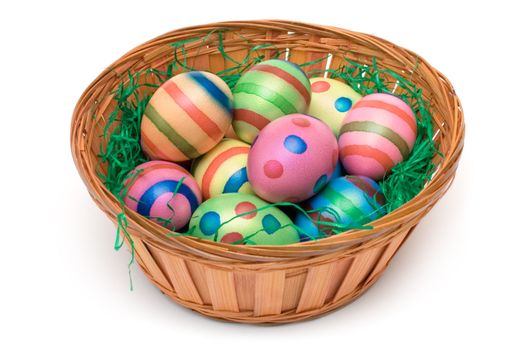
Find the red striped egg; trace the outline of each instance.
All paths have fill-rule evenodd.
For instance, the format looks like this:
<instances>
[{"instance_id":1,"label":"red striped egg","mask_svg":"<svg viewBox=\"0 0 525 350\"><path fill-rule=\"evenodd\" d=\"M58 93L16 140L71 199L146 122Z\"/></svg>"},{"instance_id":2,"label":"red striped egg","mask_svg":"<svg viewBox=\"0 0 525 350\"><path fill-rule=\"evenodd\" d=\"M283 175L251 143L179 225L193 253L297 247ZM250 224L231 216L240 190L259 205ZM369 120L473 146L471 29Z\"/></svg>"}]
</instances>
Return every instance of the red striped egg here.
<instances>
[{"instance_id":1,"label":"red striped egg","mask_svg":"<svg viewBox=\"0 0 525 350\"><path fill-rule=\"evenodd\" d=\"M141 141L143 150L150 158L174 161L182 161L196 158L213 148L223 137L231 125L233 97L228 85L219 77L211 73L199 71L192 71L180 74L168 80L154 93L145 110L141 124Z\"/></svg>"},{"instance_id":2,"label":"red striped egg","mask_svg":"<svg viewBox=\"0 0 525 350\"><path fill-rule=\"evenodd\" d=\"M148 218L170 229L175 230L182 228L189 222L192 214L197 208L202 201L201 192L195 180L187 170L176 164L165 161L150 161L140 165L133 170L126 182L127 190L124 200L127 207Z\"/></svg>"},{"instance_id":3,"label":"red striped egg","mask_svg":"<svg viewBox=\"0 0 525 350\"><path fill-rule=\"evenodd\" d=\"M410 106L398 97L382 93L375 93L366 96L357 102L344 118L340 132L339 141L339 153L341 161L345 169L349 174L366 176L376 180L382 179L394 166L407 158L412 150L417 136L417 125L415 116Z\"/></svg>"}]
</instances>

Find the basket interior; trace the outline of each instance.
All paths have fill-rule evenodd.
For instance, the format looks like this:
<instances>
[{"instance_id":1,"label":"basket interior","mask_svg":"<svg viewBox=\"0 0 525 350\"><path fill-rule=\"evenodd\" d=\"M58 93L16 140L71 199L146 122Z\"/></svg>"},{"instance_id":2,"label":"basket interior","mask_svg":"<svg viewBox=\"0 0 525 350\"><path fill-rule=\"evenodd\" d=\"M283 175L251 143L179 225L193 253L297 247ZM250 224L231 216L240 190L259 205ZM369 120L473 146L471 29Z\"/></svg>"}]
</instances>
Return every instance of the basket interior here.
<instances>
[{"instance_id":1,"label":"basket interior","mask_svg":"<svg viewBox=\"0 0 525 350\"><path fill-rule=\"evenodd\" d=\"M88 110L81 110L79 114L86 113L92 117L83 119L82 136L85 140L85 150L88 172L107 174L107 164L101 162L98 156L107 145L108 138L103 136L105 131L110 133L119 123L114 123L106 130L110 113L114 110L116 104L112 94L120 84L128 79L130 74L151 68L164 71L175 58L189 68L216 73L237 67L239 62L248 59L248 63L262 56L267 59L276 57L300 64L316 62L303 68L310 77L323 75L315 72L330 69L336 69L345 63L345 59L368 65L376 64L379 68L392 70L404 78L414 83L421 89L423 97L428 102L434 130L433 140L439 153L434 156L433 162L436 166L435 176L440 173L452 150L452 145L457 142L457 126L450 114L451 106L451 93L443 88L443 84L448 83L445 78L430 71L426 62L414 54L381 39L350 32L343 37L334 31L328 30L320 31L315 28L294 27L293 25L271 25L257 24L249 26L232 23L228 25L192 28L166 34L131 51L100 75L88 90L92 94L85 97L93 99L93 103L87 105ZM384 82L393 94L403 94L402 88L394 77L386 75ZM145 84L155 83L153 76L140 76L140 83ZM140 94L152 94L156 88L144 86ZM104 184L97 178L97 187L103 188ZM175 49L172 43L184 43ZM177 74L187 70L182 68L173 73Z\"/></svg>"}]
</instances>

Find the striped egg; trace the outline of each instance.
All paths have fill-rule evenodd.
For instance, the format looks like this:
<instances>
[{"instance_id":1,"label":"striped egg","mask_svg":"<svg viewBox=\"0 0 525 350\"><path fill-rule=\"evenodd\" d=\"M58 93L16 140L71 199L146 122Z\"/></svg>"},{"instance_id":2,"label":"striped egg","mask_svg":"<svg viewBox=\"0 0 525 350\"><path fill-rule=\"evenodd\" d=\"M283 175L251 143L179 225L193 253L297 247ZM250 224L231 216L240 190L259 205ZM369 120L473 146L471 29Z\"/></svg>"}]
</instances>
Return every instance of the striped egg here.
<instances>
[{"instance_id":1,"label":"striped egg","mask_svg":"<svg viewBox=\"0 0 525 350\"><path fill-rule=\"evenodd\" d=\"M225 193L253 193L250 183L248 182L246 166L250 145L240 141L231 139L223 139L220 143L207 153L194 161L192 168L192 172L196 180L202 191L203 198L206 199Z\"/></svg>"},{"instance_id":2,"label":"striped egg","mask_svg":"<svg viewBox=\"0 0 525 350\"><path fill-rule=\"evenodd\" d=\"M412 150L417 136L417 125L415 116L410 106L399 98L392 95L380 93L375 93L366 96L357 102L344 118L339 137L339 150L340 158L345 169L350 174L367 176L376 180L382 179L394 166L407 158Z\"/></svg>"},{"instance_id":3,"label":"striped egg","mask_svg":"<svg viewBox=\"0 0 525 350\"><path fill-rule=\"evenodd\" d=\"M384 208L385 200L384 196L378 184L373 180L367 177L361 176L347 176L349 175L333 179L328 184L321 192L309 200L304 205L305 211L317 210L317 211L309 213L310 219L301 213L296 216L295 223L304 232L300 232L301 240L304 241L325 237L336 233L331 227L315 223L316 221L333 222L344 225L354 226L363 225L380 217L386 213ZM339 216L337 219L334 212Z\"/></svg>"},{"instance_id":4,"label":"striped egg","mask_svg":"<svg viewBox=\"0 0 525 350\"><path fill-rule=\"evenodd\" d=\"M232 118L232 94L226 83L217 76L211 73L198 71L191 71L174 76L157 89L151 98L144 112L141 125L141 142L143 150L150 158L174 161L182 161L195 158L205 153L215 146L223 137L231 124Z\"/></svg>"},{"instance_id":5,"label":"striped egg","mask_svg":"<svg viewBox=\"0 0 525 350\"><path fill-rule=\"evenodd\" d=\"M337 141L330 128L320 120L303 114L292 114L273 121L262 130L253 144L248 155L248 177L255 193L263 199L274 203L285 201L297 203L305 200L321 190L331 177L337 164L338 156L338 150Z\"/></svg>"},{"instance_id":6,"label":"striped egg","mask_svg":"<svg viewBox=\"0 0 525 350\"><path fill-rule=\"evenodd\" d=\"M180 166L171 162L154 160L144 163L135 168L126 181L127 191L124 201L127 207L148 218L172 230L177 230L185 226L188 222L192 214L197 208L202 201L201 192L196 182L189 172Z\"/></svg>"},{"instance_id":7,"label":"striped egg","mask_svg":"<svg viewBox=\"0 0 525 350\"><path fill-rule=\"evenodd\" d=\"M304 72L295 64L287 61L272 59L260 63L254 66L241 77L233 90L234 102L234 116L233 125L236 133L240 139L251 144L260 130L266 126L269 122L285 115L305 112L310 102L310 83Z\"/></svg>"},{"instance_id":8,"label":"striped egg","mask_svg":"<svg viewBox=\"0 0 525 350\"><path fill-rule=\"evenodd\" d=\"M325 122L332 130L337 137L340 130L343 119L347 113L356 102L362 98L362 96L345 83L334 79L318 77L310 79L312 94L310 105L306 114L316 117Z\"/></svg>"},{"instance_id":9,"label":"striped egg","mask_svg":"<svg viewBox=\"0 0 525 350\"><path fill-rule=\"evenodd\" d=\"M237 193L227 193L207 200L199 206L191 218L189 231L194 236L202 239L213 240L224 243L258 245L279 245L290 244L299 242L299 236L290 218L279 209L271 206L266 202L253 195Z\"/></svg>"}]
</instances>

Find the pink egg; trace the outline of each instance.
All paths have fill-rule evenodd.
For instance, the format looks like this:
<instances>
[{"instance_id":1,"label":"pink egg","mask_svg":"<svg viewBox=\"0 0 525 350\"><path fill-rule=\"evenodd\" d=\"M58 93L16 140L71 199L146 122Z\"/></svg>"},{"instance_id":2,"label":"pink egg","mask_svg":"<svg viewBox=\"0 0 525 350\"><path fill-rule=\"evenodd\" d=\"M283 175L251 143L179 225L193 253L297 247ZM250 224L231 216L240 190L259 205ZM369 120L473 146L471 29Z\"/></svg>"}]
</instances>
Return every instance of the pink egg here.
<instances>
[{"instance_id":1,"label":"pink egg","mask_svg":"<svg viewBox=\"0 0 525 350\"><path fill-rule=\"evenodd\" d=\"M249 153L247 167L248 177L254 191L262 198L270 202L300 202L312 196L321 190L331 177L338 161L338 150L337 141L331 129L323 122L315 118L302 114L292 114L273 121L263 128L255 140Z\"/></svg>"},{"instance_id":2,"label":"pink egg","mask_svg":"<svg viewBox=\"0 0 525 350\"><path fill-rule=\"evenodd\" d=\"M375 180L380 180L397 164L408 158L417 137L417 125L415 116L409 105L396 96L380 93L376 93L365 96L357 102L344 118L339 137L339 152L342 164L347 172L352 175L361 175L369 177Z\"/></svg>"},{"instance_id":3,"label":"pink egg","mask_svg":"<svg viewBox=\"0 0 525 350\"><path fill-rule=\"evenodd\" d=\"M193 213L202 200L201 192L195 180L187 170L176 164L165 161L150 161L137 166L125 183L127 187L127 194L124 200L127 207L148 218L170 229L175 230L182 228L188 223Z\"/></svg>"}]
</instances>

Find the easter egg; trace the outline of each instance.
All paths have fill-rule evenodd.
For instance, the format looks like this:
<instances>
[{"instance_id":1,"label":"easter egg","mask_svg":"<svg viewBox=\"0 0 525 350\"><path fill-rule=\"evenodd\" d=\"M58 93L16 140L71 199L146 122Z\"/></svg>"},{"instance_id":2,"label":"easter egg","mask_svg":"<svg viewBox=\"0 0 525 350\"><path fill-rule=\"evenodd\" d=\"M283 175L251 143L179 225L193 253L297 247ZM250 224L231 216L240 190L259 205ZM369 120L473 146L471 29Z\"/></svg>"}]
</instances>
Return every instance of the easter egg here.
<instances>
[{"instance_id":1,"label":"easter egg","mask_svg":"<svg viewBox=\"0 0 525 350\"><path fill-rule=\"evenodd\" d=\"M278 119L267 125L259 134L248 155L248 178L255 193L265 200L272 202L300 202L319 192L332 176L338 160L338 152L337 141L330 128L320 120L303 114L293 114Z\"/></svg>"},{"instance_id":2,"label":"easter egg","mask_svg":"<svg viewBox=\"0 0 525 350\"><path fill-rule=\"evenodd\" d=\"M353 175L363 175L379 181L397 164L407 159L414 145L417 134L417 125L415 116L409 105L396 96L380 93L376 93L365 96L357 102L344 118L339 137L339 148L341 161L346 171Z\"/></svg>"},{"instance_id":3,"label":"easter egg","mask_svg":"<svg viewBox=\"0 0 525 350\"><path fill-rule=\"evenodd\" d=\"M237 193L229 193L220 195L207 200L199 206L193 215L189 224L191 234L196 237L225 243L259 245L281 245L299 242L299 236L290 218L279 209L275 207L267 207L269 204L254 195Z\"/></svg>"},{"instance_id":4,"label":"easter egg","mask_svg":"<svg viewBox=\"0 0 525 350\"><path fill-rule=\"evenodd\" d=\"M154 93L145 109L141 124L141 142L143 150L150 158L174 161L182 161L195 158L205 153L215 146L223 137L231 125L232 117L232 94L226 83L217 76L211 73L198 71L191 71L174 76L159 87Z\"/></svg>"},{"instance_id":5,"label":"easter egg","mask_svg":"<svg viewBox=\"0 0 525 350\"><path fill-rule=\"evenodd\" d=\"M230 139L223 139L220 143L207 153L194 161L192 168L192 172L196 180L202 191L203 198L206 199L225 193L253 193L251 186L248 180L246 167L248 154L251 146L241 141Z\"/></svg>"},{"instance_id":6,"label":"easter egg","mask_svg":"<svg viewBox=\"0 0 525 350\"><path fill-rule=\"evenodd\" d=\"M127 207L148 218L170 229L175 230L180 229L188 223L192 214L197 208L202 201L201 192L195 180L187 170L176 164L170 162L154 160L144 163L135 168L130 174L125 184L128 188L124 201Z\"/></svg>"},{"instance_id":7,"label":"easter egg","mask_svg":"<svg viewBox=\"0 0 525 350\"><path fill-rule=\"evenodd\" d=\"M325 122L332 130L337 137L340 130L343 119L347 113L351 108L362 96L345 83L334 79L318 77L310 79L312 93L310 105L306 114L316 117Z\"/></svg>"},{"instance_id":8,"label":"easter egg","mask_svg":"<svg viewBox=\"0 0 525 350\"><path fill-rule=\"evenodd\" d=\"M234 102L234 116L233 125L236 133L240 139L251 144L260 130L273 120L285 115L305 112L310 101L310 83L304 72L296 64L283 60L273 59L259 63L246 72L239 80L233 90Z\"/></svg>"},{"instance_id":9,"label":"easter egg","mask_svg":"<svg viewBox=\"0 0 525 350\"><path fill-rule=\"evenodd\" d=\"M301 213L296 216L295 220L295 224L305 232L300 232L302 241L320 238L337 233L329 226L315 223L316 221L333 222L344 225L353 226L363 225L380 217L386 213L384 208L385 200L384 196L378 184L372 179L362 176L347 176L349 175L333 179L321 192L304 203L304 209L307 211L318 210L309 213L310 219Z\"/></svg>"}]
</instances>

